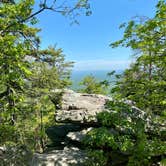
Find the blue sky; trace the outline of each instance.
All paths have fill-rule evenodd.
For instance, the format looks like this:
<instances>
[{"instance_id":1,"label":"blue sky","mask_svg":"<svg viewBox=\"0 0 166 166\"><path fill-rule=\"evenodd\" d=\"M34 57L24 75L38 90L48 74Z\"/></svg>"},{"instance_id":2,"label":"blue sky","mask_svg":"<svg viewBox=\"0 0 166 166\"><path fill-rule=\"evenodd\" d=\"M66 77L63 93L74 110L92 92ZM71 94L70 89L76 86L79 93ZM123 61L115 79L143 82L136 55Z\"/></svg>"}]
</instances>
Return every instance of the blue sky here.
<instances>
[{"instance_id":1,"label":"blue sky","mask_svg":"<svg viewBox=\"0 0 166 166\"><path fill-rule=\"evenodd\" d=\"M57 44L57 48L62 48L67 60L75 61L75 65L74 70L117 70L126 68L132 60L132 50L125 48L119 48L113 49L109 47L110 43L117 40L122 38L123 31L118 29L119 25L124 22L128 21L135 16L145 16L152 17L155 12L155 6L158 0L91 0L91 5L92 15L88 17L84 16L81 16L78 18L80 25L70 25L70 20L64 17L57 13L53 13L49 11L47 11L39 15L38 17L40 21L37 26L43 30L39 34L42 40L41 48L46 48L47 46Z\"/></svg>"}]
</instances>

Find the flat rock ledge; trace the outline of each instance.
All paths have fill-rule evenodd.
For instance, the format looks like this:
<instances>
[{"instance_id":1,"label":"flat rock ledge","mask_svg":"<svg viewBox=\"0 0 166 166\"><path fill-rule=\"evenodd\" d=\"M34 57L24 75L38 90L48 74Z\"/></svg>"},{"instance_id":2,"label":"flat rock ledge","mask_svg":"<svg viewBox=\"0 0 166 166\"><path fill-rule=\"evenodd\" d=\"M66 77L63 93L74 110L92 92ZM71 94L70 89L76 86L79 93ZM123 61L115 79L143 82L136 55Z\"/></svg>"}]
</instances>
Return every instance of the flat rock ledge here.
<instances>
[{"instance_id":1,"label":"flat rock ledge","mask_svg":"<svg viewBox=\"0 0 166 166\"><path fill-rule=\"evenodd\" d=\"M55 121L61 123L82 123L95 122L96 120L95 115L96 117L96 114L101 112L105 110L105 105L108 100L112 100L112 98L103 95L95 94L77 93L71 90L65 89L62 98L62 104L60 109L58 110L57 111L55 115Z\"/></svg>"},{"instance_id":2,"label":"flat rock ledge","mask_svg":"<svg viewBox=\"0 0 166 166\"><path fill-rule=\"evenodd\" d=\"M32 161L31 166L82 166L84 161L87 159L86 154L83 150L79 150L79 149L74 147L72 148L68 148L66 147L62 150L54 150L49 153L43 154L37 154L39 153L34 154Z\"/></svg>"}]
</instances>

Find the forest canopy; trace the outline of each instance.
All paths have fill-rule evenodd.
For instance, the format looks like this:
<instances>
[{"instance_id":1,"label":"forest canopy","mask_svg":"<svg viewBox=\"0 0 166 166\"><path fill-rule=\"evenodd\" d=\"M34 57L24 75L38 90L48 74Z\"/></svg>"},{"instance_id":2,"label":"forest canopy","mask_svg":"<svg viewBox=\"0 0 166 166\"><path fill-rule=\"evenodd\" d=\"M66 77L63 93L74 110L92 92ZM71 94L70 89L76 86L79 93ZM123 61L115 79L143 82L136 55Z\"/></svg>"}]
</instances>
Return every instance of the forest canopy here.
<instances>
[{"instance_id":1,"label":"forest canopy","mask_svg":"<svg viewBox=\"0 0 166 166\"><path fill-rule=\"evenodd\" d=\"M39 150L44 148L44 128L48 121L49 113L54 112L55 107L54 96L51 90L57 88L63 88L69 85L70 72L73 62L65 62L65 56L62 49L50 46L46 49L40 49L41 38L37 34L41 30L33 26L38 23L38 15L46 10L51 10L52 12L59 13L70 18L73 23L77 21L76 17L81 13L85 13L86 15L90 15L90 7L88 1L83 0L73 1L73 4L69 1L56 1L54 0L50 1L44 0L37 4L39 9L35 10L34 7L36 1L32 0L23 0L19 1L11 0L5 0L0 2L0 77L0 144L2 145L8 143L24 144L31 147L31 149Z\"/></svg>"}]
</instances>

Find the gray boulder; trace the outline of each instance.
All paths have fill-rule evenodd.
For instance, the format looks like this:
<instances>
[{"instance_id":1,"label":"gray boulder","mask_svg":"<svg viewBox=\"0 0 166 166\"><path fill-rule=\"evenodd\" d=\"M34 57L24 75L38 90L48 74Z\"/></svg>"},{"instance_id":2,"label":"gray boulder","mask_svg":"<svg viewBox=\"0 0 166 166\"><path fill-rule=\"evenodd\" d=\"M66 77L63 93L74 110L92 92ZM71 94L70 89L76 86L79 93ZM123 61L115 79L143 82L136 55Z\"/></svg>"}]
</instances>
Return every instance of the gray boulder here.
<instances>
[{"instance_id":1,"label":"gray boulder","mask_svg":"<svg viewBox=\"0 0 166 166\"><path fill-rule=\"evenodd\" d=\"M80 131L74 132L70 132L67 134L67 138L69 138L71 140L75 141L82 142L82 141L88 132L92 130L93 129L91 126L90 128L84 129Z\"/></svg>"},{"instance_id":2,"label":"gray boulder","mask_svg":"<svg viewBox=\"0 0 166 166\"><path fill-rule=\"evenodd\" d=\"M84 123L95 122L96 120L95 115L96 117L96 114L101 112L105 110L105 105L108 100L111 100L111 98L103 95L93 94L91 94L77 93L71 90L66 90L65 89L64 94L62 97L62 105L60 110L57 110L55 117L56 122L73 123Z\"/></svg>"},{"instance_id":3,"label":"gray boulder","mask_svg":"<svg viewBox=\"0 0 166 166\"><path fill-rule=\"evenodd\" d=\"M65 89L62 96L61 106L59 110L56 110L55 117L56 122L60 123L60 124L56 126L50 127L46 130L48 137L52 140L53 144L58 146L62 144L66 144L69 143L64 141L71 141L69 140L81 142L80 141L81 137L87 133L87 128L97 125L96 114L106 110L105 107L106 102L112 98L102 95L93 94L77 93L71 90ZM54 90L54 93L61 93L57 90Z\"/></svg>"}]
</instances>

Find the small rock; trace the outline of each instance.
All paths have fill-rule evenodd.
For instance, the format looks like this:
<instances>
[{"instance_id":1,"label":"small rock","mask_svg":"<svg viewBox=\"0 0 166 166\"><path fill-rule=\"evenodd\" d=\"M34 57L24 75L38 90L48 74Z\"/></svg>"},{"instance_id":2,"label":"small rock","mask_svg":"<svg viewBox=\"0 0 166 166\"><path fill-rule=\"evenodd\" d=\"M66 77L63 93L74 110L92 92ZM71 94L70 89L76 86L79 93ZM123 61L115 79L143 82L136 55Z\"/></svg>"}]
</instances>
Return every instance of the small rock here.
<instances>
[{"instance_id":1,"label":"small rock","mask_svg":"<svg viewBox=\"0 0 166 166\"><path fill-rule=\"evenodd\" d=\"M87 133L93 129L91 126L90 128L82 130L83 131L73 132L69 132L67 135L67 137L74 141L82 142L81 141L83 140Z\"/></svg>"}]
</instances>

